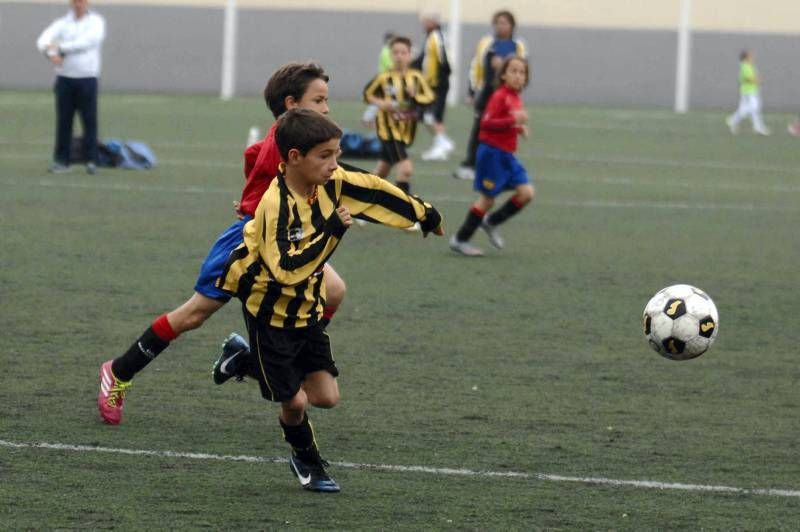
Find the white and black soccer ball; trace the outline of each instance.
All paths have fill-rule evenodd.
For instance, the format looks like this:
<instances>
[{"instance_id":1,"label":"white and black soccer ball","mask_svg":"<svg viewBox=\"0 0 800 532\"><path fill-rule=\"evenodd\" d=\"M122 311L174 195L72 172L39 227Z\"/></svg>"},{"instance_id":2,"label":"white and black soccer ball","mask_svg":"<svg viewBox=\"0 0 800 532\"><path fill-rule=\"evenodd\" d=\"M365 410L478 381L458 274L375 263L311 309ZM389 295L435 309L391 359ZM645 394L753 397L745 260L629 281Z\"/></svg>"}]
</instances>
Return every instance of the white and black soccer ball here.
<instances>
[{"instance_id":1,"label":"white and black soccer ball","mask_svg":"<svg viewBox=\"0 0 800 532\"><path fill-rule=\"evenodd\" d=\"M654 295L647 304L643 313L644 333L650 346L661 355L672 360L688 360L699 356L708 350L716 339L719 327L718 311L712 299L703 291L691 285L680 284L664 288Z\"/></svg>"}]
</instances>

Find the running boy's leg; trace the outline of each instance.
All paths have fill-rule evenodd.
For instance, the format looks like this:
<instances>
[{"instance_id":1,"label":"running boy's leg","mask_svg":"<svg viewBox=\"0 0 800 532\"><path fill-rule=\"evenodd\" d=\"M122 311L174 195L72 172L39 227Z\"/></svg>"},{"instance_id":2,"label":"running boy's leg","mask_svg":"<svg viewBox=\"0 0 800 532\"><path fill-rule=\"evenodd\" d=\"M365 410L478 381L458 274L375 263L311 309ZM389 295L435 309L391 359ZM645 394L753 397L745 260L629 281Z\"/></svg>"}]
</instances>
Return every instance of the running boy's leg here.
<instances>
[{"instance_id":1,"label":"running boy's leg","mask_svg":"<svg viewBox=\"0 0 800 532\"><path fill-rule=\"evenodd\" d=\"M410 185L413 172L413 164L410 158L406 157L397 163L397 171L396 186L408 194L410 191Z\"/></svg>"},{"instance_id":2,"label":"running boy's leg","mask_svg":"<svg viewBox=\"0 0 800 532\"><path fill-rule=\"evenodd\" d=\"M245 317L253 350L249 362L258 381L264 398L281 404L279 421L285 440L291 447L290 467L305 489L316 491L332 492L339 491L339 487L327 473L325 469L327 463L321 458L312 426L308 418L307 409L309 404L330 409L339 401L338 385L335 378L339 373L332 358L328 336L318 324L301 329L282 329L269 326L245 312Z\"/></svg>"},{"instance_id":3,"label":"running boy's leg","mask_svg":"<svg viewBox=\"0 0 800 532\"><path fill-rule=\"evenodd\" d=\"M481 224L487 212L490 211L494 204L494 198L485 194L481 193L478 198L471 206L464 221L454 237L459 242L468 242L472 237L477 229Z\"/></svg>"},{"instance_id":4,"label":"running boy's leg","mask_svg":"<svg viewBox=\"0 0 800 532\"><path fill-rule=\"evenodd\" d=\"M501 207L483 218L481 227L487 234L492 245L501 250L504 246L504 242L496 227L505 222L524 208L534 197L535 191L527 172L517 158L510 152L501 154L503 161L503 167L507 169L505 181L496 183L504 189L514 189L514 194Z\"/></svg>"},{"instance_id":5,"label":"running boy's leg","mask_svg":"<svg viewBox=\"0 0 800 532\"><path fill-rule=\"evenodd\" d=\"M167 314L163 314L155 319L121 356L102 364L100 371L100 388L97 399L98 410L106 423L118 425L121 421L124 396L134 375L142 370L174 340L182 333L198 328L230 299L229 295L215 287L216 280L222 273L230 251L236 248L242 240L242 228L247 220L238 220L219 236L202 265L195 287L195 293L183 304Z\"/></svg>"},{"instance_id":6,"label":"running boy's leg","mask_svg":"<svg viewBox=\"0 0 800 532\"><path fill-rule=\"evenodd\" d=\"M344 299L346 292L346 286L344 281L334 269L327 262L323 268L326 286L326 302L321 321L324 328L328 325Z\"/></svg>"}]
</instances>

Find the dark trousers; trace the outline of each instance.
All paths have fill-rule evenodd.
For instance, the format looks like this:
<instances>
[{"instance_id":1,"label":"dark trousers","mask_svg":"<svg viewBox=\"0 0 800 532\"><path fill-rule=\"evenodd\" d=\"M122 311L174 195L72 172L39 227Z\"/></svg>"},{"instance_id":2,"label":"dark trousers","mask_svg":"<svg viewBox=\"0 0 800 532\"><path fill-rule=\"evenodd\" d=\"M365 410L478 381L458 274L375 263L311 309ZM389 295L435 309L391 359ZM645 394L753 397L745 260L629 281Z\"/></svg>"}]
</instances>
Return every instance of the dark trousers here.
<instances>
[{"instance_id":1,"label":"dark trousers","mask_svg":"<svg viewBox=\"0 0 800 532\"><path fill-rule=\"evenodd\" d=\"M490 97L494 90L492 87L487 87L478 94L474 106L474 119L468 142L465 160L460 164L463 166L474 168L476 163L476 155L479 142L480 122L484 111Z\"/></svg>"},{"instance_id":2,"label":"dark trousers","mask_svg":"<svg viewBox=\"0 0 800 532\"><path fill-rule=\"evenodd\" d=\"M476 115L474 119L468 142L465 159L462 161L461 165L467 167L474 168L476 163L476 158L479 136L481 115L476 112Z\"/></svg>"},{"instance_id":3,"label":"dark trousers","mask_svg":"<svg viewBox=\"0 0 800 532\"><path fill-rule=\"evenodd\" d=\"M54 161L65 165L69 165L74 116L77 110L80 118L83 130L83 143L84 152L87 162L97 162L97 106L98 84L97 78L70 78L57 76L54 88L56 107L56 140L54 152Z\"/></svg>"}]
</instances>

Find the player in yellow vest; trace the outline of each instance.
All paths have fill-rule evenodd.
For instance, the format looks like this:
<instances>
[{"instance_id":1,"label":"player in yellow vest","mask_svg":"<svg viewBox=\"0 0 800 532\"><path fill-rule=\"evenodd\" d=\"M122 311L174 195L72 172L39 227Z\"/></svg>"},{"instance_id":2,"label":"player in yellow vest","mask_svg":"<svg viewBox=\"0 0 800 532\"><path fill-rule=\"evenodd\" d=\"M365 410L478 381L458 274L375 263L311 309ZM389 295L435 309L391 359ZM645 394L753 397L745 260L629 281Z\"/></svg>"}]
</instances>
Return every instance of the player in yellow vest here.
<instances>
[{"instance_id":1,"label":"player in yellow vest","mask_svg":"<svg viewBox=\"0 0 800 532\"><path fill-rule=\"evenodd\" d=\"M752 52L744 49L740 54L740 71L739 76L740 100L738 109L725 120L732 134L738 133L739 123L744 119L749 117L753 125L753 131L757 134L764 136L770 135L770 131L765 125L761 114L760 81L757 70L755 66Z\"/></svg>"}]
</instances>

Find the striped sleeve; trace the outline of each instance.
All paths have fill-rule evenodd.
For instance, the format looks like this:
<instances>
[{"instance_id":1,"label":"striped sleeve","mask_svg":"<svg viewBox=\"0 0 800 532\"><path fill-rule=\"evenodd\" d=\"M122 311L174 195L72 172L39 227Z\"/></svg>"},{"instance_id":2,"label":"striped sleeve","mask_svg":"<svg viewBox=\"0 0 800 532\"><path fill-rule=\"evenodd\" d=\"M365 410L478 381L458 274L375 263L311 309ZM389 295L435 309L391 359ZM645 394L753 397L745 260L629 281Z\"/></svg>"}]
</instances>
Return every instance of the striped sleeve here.
<instances>
[{"instance_id":1,"label":"striped sleeve","mask_svg":"<svg viewBox=\"0 0 800 532\"><path fill-rule=\"evenodd\" d=\"M412 71L411 74L412 80L417 81L412 85L416 87L416 91L414 95L414 101L420 105L427 105L433 102L435 98L433 90L420 71Z\"/></svg>"},{"instance_id":2,"label":"striped sleeve","mask_svg":"<svg viewBox=\"0 0 800 532\"><path fill-rule=\"evenodd\" d=\"M363 98L366 103L372 103L369 98L375 98L382 99L383 97L381 85L385 77L386 76L382 73L375 76L366 86L363 92Z\"/></svg>"},{"instance_id":3,"label":"striped sleeve","mask_svg":"<svg viewBox=\"0 0 800 532\"><path fill-rule=\"evenodd\" d=\"M418 222L425 234L441 226L442 218L438 211L431 205L416 197L408 195L400 189L387 181L375 175L350 167L345 168L341 166L334 174L334 179L341 180L341 193L339 201L341 205L347 207L352 215L362 219L396 228L406 228Z\"/></svg>"},{"instance_id":4,"label":"striped sleeve","mask_svg":"<svg viewBox=\"0 0 800 532\"><path fill-rule=\"evenodd\" d=\"M256 214L256 219L263 219L265 222L260 233L256 235L260 256L277 282L286 286L292 286L304 282L316 271L323 266L328 257L332 254L347 229L334 211L326 221L323 229L313 238L301 244L302 240L295 241L289 240L291 236L289 194L280 187L275 187L271 194L262 201Z\"/></svg>"}]
</instances>

